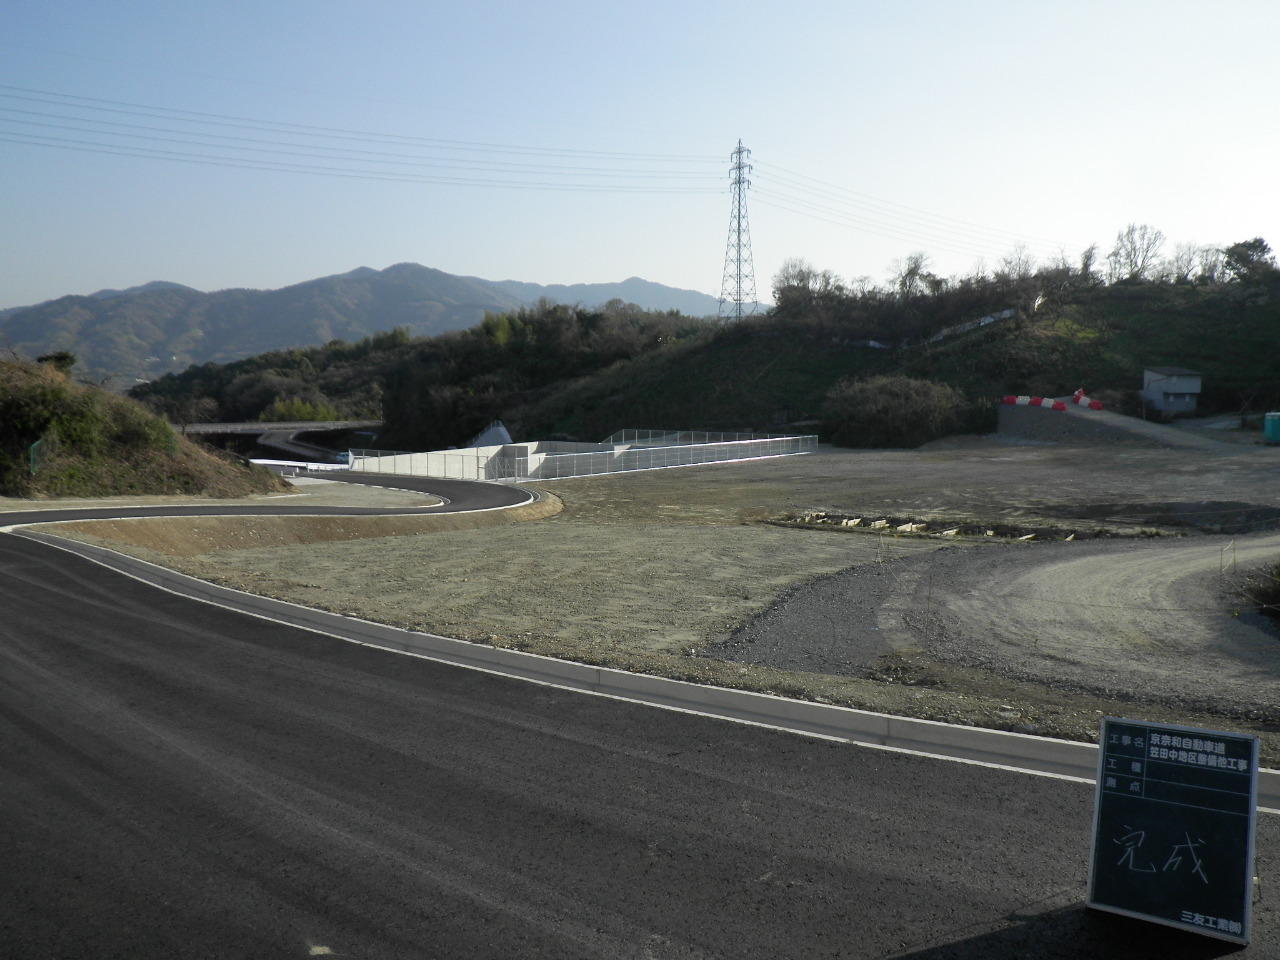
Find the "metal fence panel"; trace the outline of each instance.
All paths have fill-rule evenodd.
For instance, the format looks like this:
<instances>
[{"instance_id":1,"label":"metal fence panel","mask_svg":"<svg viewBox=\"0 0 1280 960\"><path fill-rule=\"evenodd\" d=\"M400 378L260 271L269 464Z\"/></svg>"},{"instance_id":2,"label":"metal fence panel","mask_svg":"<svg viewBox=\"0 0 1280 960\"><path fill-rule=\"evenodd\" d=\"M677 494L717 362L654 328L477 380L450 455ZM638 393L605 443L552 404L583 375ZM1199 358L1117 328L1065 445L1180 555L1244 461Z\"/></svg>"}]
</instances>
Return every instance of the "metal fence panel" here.
<instances>
[{"instance_id":1,"label":"metal fence panel","mask_svg":"<svg viewBox=\"0 0 1280 960\"><path fill-rule=\"evenodd\" d=\"M509 482L572 478L693 465L815 453L818 439L813 435L760 435L698 431L662 431L629 429L616 432L603 445L614 449L595 452L549 453L523 456L467 450L408 453L401 451L351 450L351 467L355 470L461 479L479 479Z\"/></svg>"}]
</instances>

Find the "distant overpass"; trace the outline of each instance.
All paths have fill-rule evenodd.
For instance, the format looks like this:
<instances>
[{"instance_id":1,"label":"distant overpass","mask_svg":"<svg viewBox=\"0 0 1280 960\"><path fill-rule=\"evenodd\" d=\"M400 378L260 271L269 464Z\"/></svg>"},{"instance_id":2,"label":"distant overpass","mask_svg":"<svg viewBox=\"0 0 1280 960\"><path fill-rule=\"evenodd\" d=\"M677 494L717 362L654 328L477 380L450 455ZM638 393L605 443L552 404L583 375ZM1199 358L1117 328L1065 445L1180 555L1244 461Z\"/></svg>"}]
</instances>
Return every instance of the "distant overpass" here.
<instances>
[{"instance_id":1,"label":"distant overpass","mask_svg":"<svg viewBox=\"0 0 1280 960\"><path fill-rule=\"evenodd\" d=\"M211 423L171 424L174 430L183 434L259 434L278 431L305 432L319 432L382 427L382 420L346 420L344 421L304 421L282 422L257 421L245 422Z\"/></svg>"}]
</instances>

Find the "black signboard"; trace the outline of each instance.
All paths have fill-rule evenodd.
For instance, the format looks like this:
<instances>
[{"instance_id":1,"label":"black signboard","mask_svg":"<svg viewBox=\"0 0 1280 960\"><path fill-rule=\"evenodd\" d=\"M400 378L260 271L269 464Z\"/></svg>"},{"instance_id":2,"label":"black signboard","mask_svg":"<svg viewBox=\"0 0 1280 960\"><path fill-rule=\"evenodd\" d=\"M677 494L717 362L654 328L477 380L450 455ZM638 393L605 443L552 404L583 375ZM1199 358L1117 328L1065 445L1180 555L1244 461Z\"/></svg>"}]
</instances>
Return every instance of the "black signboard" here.
<instances>
[{"instance_id":1,"label":"black signboard","mask_svg":"<svg viewBox=\"0 0 1280 960\"><path fill-rule=\"evenodd\" d=\"M1252 736L1106 717L1102 723L1088 906L1246 944L1250 936L1259 739Z\"/></svg>"}]
</instances>

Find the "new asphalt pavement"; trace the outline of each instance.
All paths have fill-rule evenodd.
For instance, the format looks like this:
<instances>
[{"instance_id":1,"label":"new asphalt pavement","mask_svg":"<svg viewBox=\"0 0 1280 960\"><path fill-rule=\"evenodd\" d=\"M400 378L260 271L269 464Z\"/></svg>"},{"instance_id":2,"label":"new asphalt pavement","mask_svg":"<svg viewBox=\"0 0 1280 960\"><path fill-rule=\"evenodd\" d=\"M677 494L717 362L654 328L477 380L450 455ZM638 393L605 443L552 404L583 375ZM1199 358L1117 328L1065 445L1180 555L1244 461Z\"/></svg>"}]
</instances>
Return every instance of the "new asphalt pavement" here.
<instances>
[{"instance_id":1,"label":"new asphalt pavement","mask_svg":"<svg viewBox=\"0 0 1280 960\"><path fill-rule=\"evenodd\" d=\"M1227 944L1084 909L1093 789L1085 784L863 748L586 695L398 655L186 599L30 539L0 535L0 958L355 957L868 957L941 958L1216 957L1238 949ZM1280 922L1270 895L1255 910L1255 943L1238 956L1280 957ZM1265 878L1280 846L1280 817L1259 818L1259 871Z\"/></svg>"}]
</instances>

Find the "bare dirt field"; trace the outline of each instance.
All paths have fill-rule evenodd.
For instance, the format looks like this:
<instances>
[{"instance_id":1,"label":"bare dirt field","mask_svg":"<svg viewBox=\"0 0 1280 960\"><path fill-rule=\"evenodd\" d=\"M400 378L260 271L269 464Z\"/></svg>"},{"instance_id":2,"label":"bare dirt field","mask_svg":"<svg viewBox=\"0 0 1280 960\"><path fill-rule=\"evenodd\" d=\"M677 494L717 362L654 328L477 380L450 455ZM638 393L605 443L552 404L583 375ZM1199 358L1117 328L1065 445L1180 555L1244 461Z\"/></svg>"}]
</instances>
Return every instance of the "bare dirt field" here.
<instances>
[{"instance_id":1,"label":"bare dirt field","mask_svg":"<svg viewBox=\"0 0 1280 960\"><path fill-rule=\"evenodd\" d=\"M1280 451L1242 446L1228 453L1124 447L1067 447L964 437L915 451L823 451L814 456L540 483L564 505L564 512L523 523L421 532L370 527L362 537L304 543L306 536L256 540L244 531L267 520L204 521L196 538L188 520L137 520L57 529L85 539L110 539L121 549L220 583L407 627L553 655L921 717L1086 739L1095 738L1099 714L1132 715L1257 731L1270 764L1280 759L1280 645L1273 622L1240 609L1225 573L1280 556L1280 491ZM794 522L813 513L1055 531L1056 542L1019 542L1010 537L928 537ZM302 489L361 503L368 492L327 484ZM164 535L142 533L147 524L165 526Z\"/></svg>"}]
</instances>

